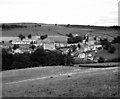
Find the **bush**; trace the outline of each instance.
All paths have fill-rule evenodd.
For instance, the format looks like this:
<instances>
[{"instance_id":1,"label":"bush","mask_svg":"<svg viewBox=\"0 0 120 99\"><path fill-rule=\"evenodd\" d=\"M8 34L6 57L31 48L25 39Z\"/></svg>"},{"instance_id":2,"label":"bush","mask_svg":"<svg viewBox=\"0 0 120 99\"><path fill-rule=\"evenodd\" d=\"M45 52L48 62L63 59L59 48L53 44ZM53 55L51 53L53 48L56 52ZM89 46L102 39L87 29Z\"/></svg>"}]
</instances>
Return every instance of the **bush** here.
<instances>
[{"instance_id":1,"label":"bush","mask_svg":"<svg viewBox=\"0 0 120 99\"><path fill-rule=\"evenodd\" d=\"M111 43L107 40L109 39L104 38L106 39L100 39L100 43L103 47L105 50L109 50L110 46L111 48Z\"/></svg>"},{"instance_id":2,"label":"bush","mask_svg":"<svg viewBox=\"0 0 120 99\"><path fill-rule=\"evenodd\" d=\"M120 36L117 37L116 36L112 42L113 44L116 43L120 43Z\"/></svg>"},{"instance_id":3,"label":"bush","mask_svg":"<svg viewBox=\"0 0 120 99\"><path fill-rule=\"evenodd\" d=\"M102 63L106 61L105 60L103 57L101 57L98 59L98 63Z\"/></svg>"},{"instance_id":4,"label":"bush","mask_svg":"<svg viewBox=\"0 0 120 99\"><path fill-rule=\"evenodd\" d=\"M108 52L110 53L114 53L116 49L114 48L116 47L109 47Z\"/></svg>"},{"instance_id":5,"label":"bush","mask_svg":"<svg viewBox=\"0 0 120 99\"><path fill-rule=\"evenodd\" d=\"M11 66L12 69L17 68L15 69L25 68L29 67L31 63L30 59L29 54L17 54L13 55L14 60Z\"/></svg>"},{"instance_id":6,"label":"bush","mask_svg":"<svg viewBox=\"0 0 120 99\"><path fill-rule=\"evenodd\" d=\"M14 60L13 55L8 53L9 52L5 49L2 49L2 70L10 70L11 69L10 65L11 66Z\"/></svg>"},{"instance_id":7,"label":"bush","mask_svg":"<svg viewBox=\"0 0 120 99\"><path fill-rule=\"evenodd\" d=\"M65 35L68 37L73 37L73 34L71 33Z\"/></svg>"},{"instance_id":8,"label":"bush","mask_svg":"<svg viewBox=\"0 0 120 99\"><path fill-rule=\"evenodd\" d=\"M83 41L83 37L81 36L77 36L75 37L69 37L67 40L67 42L68 44L81 42Z\"/></svg>"}]
</instances>

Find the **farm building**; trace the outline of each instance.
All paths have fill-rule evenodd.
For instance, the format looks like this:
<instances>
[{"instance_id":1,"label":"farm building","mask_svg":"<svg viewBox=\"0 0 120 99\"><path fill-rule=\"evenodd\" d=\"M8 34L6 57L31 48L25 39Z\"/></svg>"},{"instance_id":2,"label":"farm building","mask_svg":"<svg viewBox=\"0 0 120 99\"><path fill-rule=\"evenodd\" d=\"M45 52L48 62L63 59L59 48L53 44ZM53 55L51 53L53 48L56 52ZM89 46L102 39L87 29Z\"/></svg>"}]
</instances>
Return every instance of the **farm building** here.
<instances>
[{"instance_id":1,"label":"farm building","mask_svg":"<svg viewBox=\"0 0 120 99\"><path fill-rule=\"evenodd\" d=\"M37 40L28 39L24 39L22 40L18 40L12 41L12 44L23 44L27 45L31 44L31 42L35 43L36 41Z\"/></svg>"},{"instance_id":2,"label":"farm building","mask_svg":"<svg viewBox=\"0 0 120 99\"><path fill-rule=\"evenodd\" d=\"M43 47L46 51L46 49L51 50L56 50L55 45L54 43L47 43L43 45Z\"/></svg>"}]
</instances>

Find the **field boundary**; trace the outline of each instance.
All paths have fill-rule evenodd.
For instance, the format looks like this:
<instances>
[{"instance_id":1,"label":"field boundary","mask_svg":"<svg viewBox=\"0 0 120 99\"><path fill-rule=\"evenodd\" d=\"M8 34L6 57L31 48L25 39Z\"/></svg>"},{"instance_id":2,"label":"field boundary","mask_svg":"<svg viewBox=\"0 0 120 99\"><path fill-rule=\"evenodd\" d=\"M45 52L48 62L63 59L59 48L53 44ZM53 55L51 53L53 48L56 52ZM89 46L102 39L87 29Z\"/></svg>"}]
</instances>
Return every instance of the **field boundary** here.
<instances>
[{"instance_id":1,"label":"field boundary","mask_svg":"<svg viewBox=\"0 0 120 99\"><path fill-rule=\"evenodd\" d=\"M77 65L80 67L84 66L85 67L90 67L88 66L93 67L103 67L101 68L106 67L110 67L119 66L120 64L120 62L110 62L106 63L98 63L86 64L81 64Z\"/></svg>"}]
</instances>

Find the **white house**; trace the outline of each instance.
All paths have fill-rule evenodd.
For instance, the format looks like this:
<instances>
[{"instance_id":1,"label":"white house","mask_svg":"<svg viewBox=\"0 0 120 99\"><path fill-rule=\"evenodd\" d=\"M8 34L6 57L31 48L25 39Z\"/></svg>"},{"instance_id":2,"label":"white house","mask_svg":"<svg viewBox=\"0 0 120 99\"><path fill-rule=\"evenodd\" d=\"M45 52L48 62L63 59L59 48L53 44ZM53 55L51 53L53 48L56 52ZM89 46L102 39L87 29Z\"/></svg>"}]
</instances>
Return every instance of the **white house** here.
<instances>
[{"instance_id":1,"label":"white house","mask_svg":"<svg viewBox=\"0 0 120 99\"><path fill-rule=\"evenodd\" d=\"M14 50L14 53L12 54L18 53L23 54L21 53L25 53L19 49Z\"/></svg>"},{"instance_id":2,"label":"white house","mask_svg":"<svg viewBox=\"0 0 120 99\"><path fill-rule=\"evenodd\" d=\"M45 49L52 50L56 50L55 45L54 43L46 43L48 44L44 44L43 47Z\"/></svg>"},{"instance_id":3,"label":"white house","mask_svg":"<svg viewBox=\"0 0 120 99\"><path fill-rule=\"evenodd\" d=\"M12 44L24 44L28 45L32 42L35 43L36 41L37 40L29 39L24 39L22 40L18 40L12 41Z\"/></svg>"},{"instance_id":4,"label":"white house","mask_svg":"<svg viewBox=\"0 0 120 99\"><path fill-rule=\"evenodd\" d=\"M78 58L85 58L85 53L80 53L78 56Z\"/></svg>"}]
</instances>

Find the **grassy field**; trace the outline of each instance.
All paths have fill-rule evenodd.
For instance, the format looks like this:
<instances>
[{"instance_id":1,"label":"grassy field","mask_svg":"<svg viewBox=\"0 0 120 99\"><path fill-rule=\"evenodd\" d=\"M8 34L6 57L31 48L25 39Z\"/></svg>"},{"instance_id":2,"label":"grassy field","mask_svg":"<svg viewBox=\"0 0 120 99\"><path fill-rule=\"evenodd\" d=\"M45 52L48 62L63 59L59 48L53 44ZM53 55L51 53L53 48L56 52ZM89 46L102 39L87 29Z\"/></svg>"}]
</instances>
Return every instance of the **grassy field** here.
<instances>
[{"instance_id":1,"label":"grassy field","mask_svg":"<svg viewBox=\"0 0 120 99\"><path fill-rule=\"evenodd\" d=\"M98 27L90 28L89 26L85 27L78 27L80 28L74 27L68 27L60 26L48 25L44 25L40 27L41 26L29 26L29 23L28 26L24 28L25 27L21 28L7 29L2 31L2 36L5 37L15 37L19 35L20 34L22 34L26 36L29 34L32 34L34 36L38 36L46 34L49 36L61 36L65 35L69 33L75 34L84 35L90 31L92 31L91 33L98 36L102 36L106 37L105 36L109 38L107 39L111 39L109 40L114 39L112 38L118 36L120 31L119 30L111 29L98 29ZM64 39L59 38L61 41ZM50 39L54 39L56 38L52 38ZM67 38L63 38L65 39Z\"/></svg>"},{"instance_id":2,"label":"grassy field","mask_svg":"<svg viewBox=\"0 0 120 99\"><path fill-rule=\"evenodd\" d=\"M60 71L62 72L67 70L68 72L72 72L68 70L78 70L76 74L69 76L63 76L52 78L36 80L25 82L10 84L4 84L5 82L3 84L3 97L102 97L118 97L119 93L118 92L118 86L119 82L118 78L119 74L119 70L118 68L110 69L97 69L91 68L91 70L83 68L79 69L75 67L73 68L68 67L68 69L63 67L65 69L60 70L60 67L56 67L56 68L51 67L52 70L53 68L53 71L56 71L56 69L59 69L59 73ZM10 75L8 76L12 75L14 79L14 75L15 71L8 71L4 77ZM36 69L31 69L25 72L27 73L33 71L35 72L38 68ZM47 71L49 71L50 68L46 67L48 68L43 68ZM20 71L18 72L19 76L20 76ZM5 73L4 71L3 75ZM38 74L38 72L35 73ZM91 72L88 72L89 71ZM52 72L51 73L52 75Z\"/></svg>"},{"instance_id":3,"label":"grassy field","mask_svg":"<svg viewBox=\"0 0 120 99\"><path fill-rule=\"evenodd\" d=\"M114 59L120 57L119 53L120 49L120 44L117 44L117 43L113 45L116 49L115 53L110 53L106 50L104 50L98 51L98 53L94 56L102 57L109 60Z\"/></svg>"}]
</instances>

